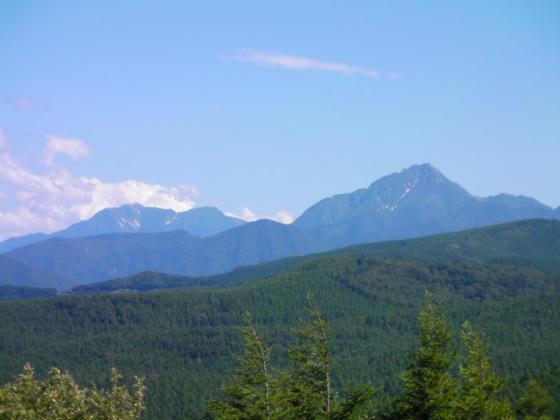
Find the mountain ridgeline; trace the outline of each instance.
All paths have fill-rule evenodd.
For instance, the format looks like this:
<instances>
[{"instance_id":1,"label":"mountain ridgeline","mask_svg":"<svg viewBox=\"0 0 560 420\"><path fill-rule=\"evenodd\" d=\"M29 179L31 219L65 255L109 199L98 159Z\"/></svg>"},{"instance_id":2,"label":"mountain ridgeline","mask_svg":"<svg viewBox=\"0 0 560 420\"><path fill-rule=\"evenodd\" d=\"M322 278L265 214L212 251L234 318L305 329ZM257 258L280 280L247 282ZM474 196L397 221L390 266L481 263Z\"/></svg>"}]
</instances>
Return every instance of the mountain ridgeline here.
<instances>
[{"instance_id":1,"label":"mountain ridgeline","mask_svg":"<svg viewBox=\"0 0 560 420\"><path fill-rule=\"evenodd\" d=\"M452 182L429 164L422 164L382 178L365 189L324 199L307 210L290 226L264 220L248 223L225 215L215 208L202 207L179 213L169 210L143 207L137 204L103 210L90 219L51 235L36 234L7 240L0 244L10 258L52 274L65 281L35 283L29 278L21 277L19 283L13 284L0 277L0 284L53 287L63 291L73 286L128 276L147 270L177 275L206 276L224 273L241 266L261 263L287 257L337 249L348 245L397 239L401 240L525 219L560 219L560 208L555 210L530 198L505 194L484 198L473 196L457 184Z\"/></svg>"},{"instance_id":2,"label":"mountain ridgeline","mask_svg":"<svg viewBox=\"0 0 560 420\"><path fill-rule=\"evenodd\" d=\"M304 212L293 224L300 229L323 242L325 247L338 247L351 244L409 238L454 231L524 219L539 218L553 218L557 216L557 211L530 198L505 194L485 198L475 197L457 184L451 181L429 164L412 166L400 172L386 176L374 182L366 189L361 189L352 193L336 195L322 200Z\"/></svg>"},{"instance_id":3,"label":"mountain ridgeline","mask_svg":"<svg viewBox=\"0 0 560 420\"><path fill-rule=\"evenodd\" d=\"M159 233L142 233L130 234L116 233L80 238L54 238L38 243L15 249L6 254L11 258L41 269L72 281L71 286L124 276L148 270L195 276L215 274L229 271L240 265L248 265L295 255L310 253L315 249L313 240L295 227L267 220L261 220L240 226L207 238L198 238L182 230Z\"/></svg>"},{"instance_id":4,"label":"mountain ridgeline","mask_svg":"<svg viewBox=\"0 0 560 420\"><path fill-rule=\"evenodd\" d=\"M177 230L184 230L195 236L202 237L210 236L235 227L243 225L246 221L225 215L219 210L212 207L201 207L182 212L176 212L172 210L149 207L145 207L139 204L130 204L115 208L107 208L95 214L92 218L72 225L65 229L49 235L38 233L8 239L0 243L0 252L6 252L19 247L43 241L47 239L58 237L65 238L75 238L99 235L109 233L148 233L167 232Z\"/></svg>"}]
</instances>

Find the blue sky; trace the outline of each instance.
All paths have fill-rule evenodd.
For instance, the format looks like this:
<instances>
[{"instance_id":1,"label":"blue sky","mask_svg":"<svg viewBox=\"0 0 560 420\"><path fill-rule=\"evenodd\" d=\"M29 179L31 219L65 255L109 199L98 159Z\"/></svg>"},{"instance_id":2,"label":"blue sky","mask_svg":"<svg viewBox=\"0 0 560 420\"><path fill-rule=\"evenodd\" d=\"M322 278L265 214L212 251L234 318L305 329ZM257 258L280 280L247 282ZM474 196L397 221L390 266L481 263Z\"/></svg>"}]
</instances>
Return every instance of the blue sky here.
<instances>
[{"instance_id":1,"label":"blue sky","mask_svg":"<svg viewBox=\"0 0 560 420\"><path fill-rule=\"evenodd\" d=\"M367 186L377 178L417 163L429 162L475 195L484 196L505 192L530 196L556 208L560 200L560 2L502 1L436 2L414 1L283 2L85 1L1 1L0 8L0 238L35 231L52 231L91 215L99 209L132 201L180 210L207 204L246 218L271 217L287 222L321 198Z\"/></svg>"}]
</instances>

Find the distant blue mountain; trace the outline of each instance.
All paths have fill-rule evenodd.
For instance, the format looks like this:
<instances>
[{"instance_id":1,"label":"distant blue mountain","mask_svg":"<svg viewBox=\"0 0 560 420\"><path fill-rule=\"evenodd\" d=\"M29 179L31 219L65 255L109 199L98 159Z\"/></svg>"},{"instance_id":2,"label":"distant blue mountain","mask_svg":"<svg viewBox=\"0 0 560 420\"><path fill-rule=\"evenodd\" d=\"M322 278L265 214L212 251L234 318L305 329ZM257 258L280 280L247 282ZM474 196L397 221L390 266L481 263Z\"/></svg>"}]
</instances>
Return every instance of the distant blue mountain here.
<instances>
[{"instance_id":1,"label":"distant blue mountain","mask_svg":"<svg viewBox=\"0 0 560 420\"><path fill-rule=\"evenodd\" d=\"M53 274L32 266L0 254L0 286L36 287L57 287L61 289L66 289L72 286L73 283L62 277Z\"/></svg>"},{"instance_id":2,"label":"distant blue mountain","mask_svg":"<svg viewBox=\"0 0 560 420\"><path fill-rule=\"evenodd\" d=\"M321 241L324 250L352 244L423 236L438 233L448 232L530 218L560 218L559 212L530 198L505 194L485 198L475 197L459 185L451 181L430 164L413 166L375 181L369 187L350 193L337 195L321 200L303 213L293 224L311 236Z\"/></svg>"},{"instance_id":3,"label":"distant blue mountain","mask_svg":"<svg viewBox=\"0 0 560 420\"><path fill-rule=\"evenodd\" d=\"M72 225L66 229L47 235L40 233L11 238L0 243L0 252L7 252L19 247L39 242L53 237L76 238L111 233L138 233L167 232L180 229L184 230L196 236L205 237L242 225L245 221L224 215L221 211L213 207L202 207L183 212L176 212L172 210L149 207L145 207L139 204L129 204L116 208L108 208L99 212L89 219Z\"/></svg>"},{"instance_id":4,"label":"distant blue mountain","mask_svg":"<svg viewBox=\"0 0 560 420\"><path fill-rule=\"evenodd\" d=\"M71 286L119 277L127 276L143 271L154 271L195 276L211 275L228 271L242 265L249 265L295 255L307 254L316 250L314 241L294 226L286 225L268 220L259 220L225 231L213 236L201 239L190 234L183 230L155 233L115 233L77 238L55 238L18 248L5 254L10 258L70 280ZM60 290L68 289L68 282L62 283L55 281L46 285L44 281L41 286L54 287Z\"/></svg>"}]
</instances>

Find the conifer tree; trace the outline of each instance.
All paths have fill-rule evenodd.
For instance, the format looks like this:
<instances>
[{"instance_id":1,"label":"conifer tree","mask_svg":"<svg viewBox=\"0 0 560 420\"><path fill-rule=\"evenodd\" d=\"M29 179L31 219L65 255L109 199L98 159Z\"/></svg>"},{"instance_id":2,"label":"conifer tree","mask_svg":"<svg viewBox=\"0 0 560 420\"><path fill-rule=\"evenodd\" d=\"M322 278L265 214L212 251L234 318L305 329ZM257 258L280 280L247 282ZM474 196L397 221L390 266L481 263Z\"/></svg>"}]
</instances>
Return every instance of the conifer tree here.
<instances>
[{"instance_id":1,"label":"conifer tree","mask_svg":"<svg viewBox=\"0 0 560 420\"><path fill-rule=\"evenodd\" d=\"M464 359L466 363L460 366L460 373L464 379L464 383L456 400L455 418L467 420L484 419L513 419L513 413L509 403L498 398L498 394L504 382L492 369L490 361L487 355L488 345L480 333L474 331L468 321L463 324L462 335L468 354Z\"/></svg>"},{"instance_id":2,"label":"conifer tree","mask_svg":"<svg viewBox=\"0 0 560 420\"><path fill-rule=\"evenodd\" d=\"M308 295L310 321L301 321L301 328L296 330L297 342L287 351L293 363L291 368L274 375L269 366L270 349L259 337L249 315L245 317L246 326L244 330L245 344L245 353L238 359L240 364L233 374L233 383L222 388L227 398L226 402L210 401L210 408L219 419L243 419L248 420L267 419L328 419L335 420L358 419L361 413L376 392L370 384L349 390L347 397L341 400L333 389L331 379L331 362L328 323L323 319L320 311Z\"/></svg>"},{"instance_id":3,"label":"conifer tree","mask_svg":"<svg viewBox=\"0 0 560 420\"><path fill-rule=\"evenodd\" d=\"M421 329L419 334L420 346L417 351L409 353L409 359L406 370L402 375L403 391L396 398L387 413L382 414L380 418L391 419L446 419L453 418L453 402L457 395L457 382L450 373L450 368L456 357L457 350L453 343L453 330L440 306L434 303L430 293L426 292L426 302L420 315L419 320Z\"/></svg>"},{"instance_id":4,"label":"conifer tree","mask_svg":"<svg viewBox=\"0 0 560 420\"><path fill-rule=\"evenodd\" d=\"M543 388L541 384L536 379L531 379L528 384L526 393L519 401L519 406L516 411L519 417L525 420L553 420L553 417L545 414L554 403L554 399L547 390Z\"/></svg>"},{"instance_id":5,"label":"conifer tree","mask_svg":"<svg viewBox=\"0 0 560 420\"><path fill-rule=\"evenodd\" d=\"M282 418L282 414L278 401L277 383L271 374L269 365L270 357L270 349L258 334L250 314L245 312L243 319L246 325L243 329L245 344L244 354L238 360L240 365L233 373L233 384L222 387L227 398L226 402L210 401L210 408L219 419L233 419L237 420L262 419L268 420Z\"/></svg>"},{"instance_id":6,"label":"conifer tree","mask_svg":"<svg viewBox=\"0 0 560 420\"><path fill-rule=\"evenodd\" d=\"M289 357L295 364L294 369L287 374L284 374L283 383L286 393L286 397L291 416L295 418L327 418L333 407L336 396L332 386L331 375L331 362L329 335L329 325L323 318L321 312L314 303L311 295L307 295L308 305L307 310L311 316L311 320L300 320L301 327L295 331L297 338L296 344L288 351Z\"/></svg>"}]
</instances>

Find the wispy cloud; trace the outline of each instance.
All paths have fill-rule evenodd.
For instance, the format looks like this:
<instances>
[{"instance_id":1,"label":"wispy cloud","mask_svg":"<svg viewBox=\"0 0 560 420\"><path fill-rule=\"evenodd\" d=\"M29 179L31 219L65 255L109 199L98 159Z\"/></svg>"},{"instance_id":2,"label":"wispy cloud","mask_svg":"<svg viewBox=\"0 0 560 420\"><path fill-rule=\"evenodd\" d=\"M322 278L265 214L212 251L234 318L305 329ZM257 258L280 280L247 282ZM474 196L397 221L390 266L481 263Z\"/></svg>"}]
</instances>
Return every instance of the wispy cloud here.
<instances>
[{"instance_id":1,"label":"wispy cloud","mask_svg":"<svg viewBox=\"0 0 560 420\"><path fill-rule=\"evenodd\" d=\"M24 97L5 97L6 101L13 106L20 108L27 109L48 109L49 105L46 101L39 101L32 99Z\"/></svg>"},{"instance_id":2,"label":"wispy cloud","mask_svg":"<svg viewBox=\"0 0 560 420\"><path fill-rule=\"evenodd\" d=\"M91 151L89 145L80 139L63 138L51 135L47 135L47 144L44 150L45 160L48 165L51 165L56 154L66 154L74 159L78 159L81 157L86 157L90 155Z\"/></svg>"},{"instance_id":3,"label":"wispy cloud","mask_svg":"<svg viewBox=\"0 0 560 420\"><path fill-rule=\"evenodd\" d=\"M233 57L234 60L249 62L257 64L277 66L290 69L305 70L316 70L336 72L351 74L359 74L370 77L377 77L380 75L379 71L359 66L350 65L345 63L339 63L326 61L322 61L305 57L287 55L249 50Z\"/></svg>"},{"instance_id":4,"label":"wispy cloud","mask_svg":"<svg viewBox=\"0 0 560 420\"><path fill-rule=\"evenodd\" d=\"M25 108L32 108L35 104L33 101L26 98L15 98L10 101L13 105L14 105L18 107Z\"/></svg>"}]
</instances>

